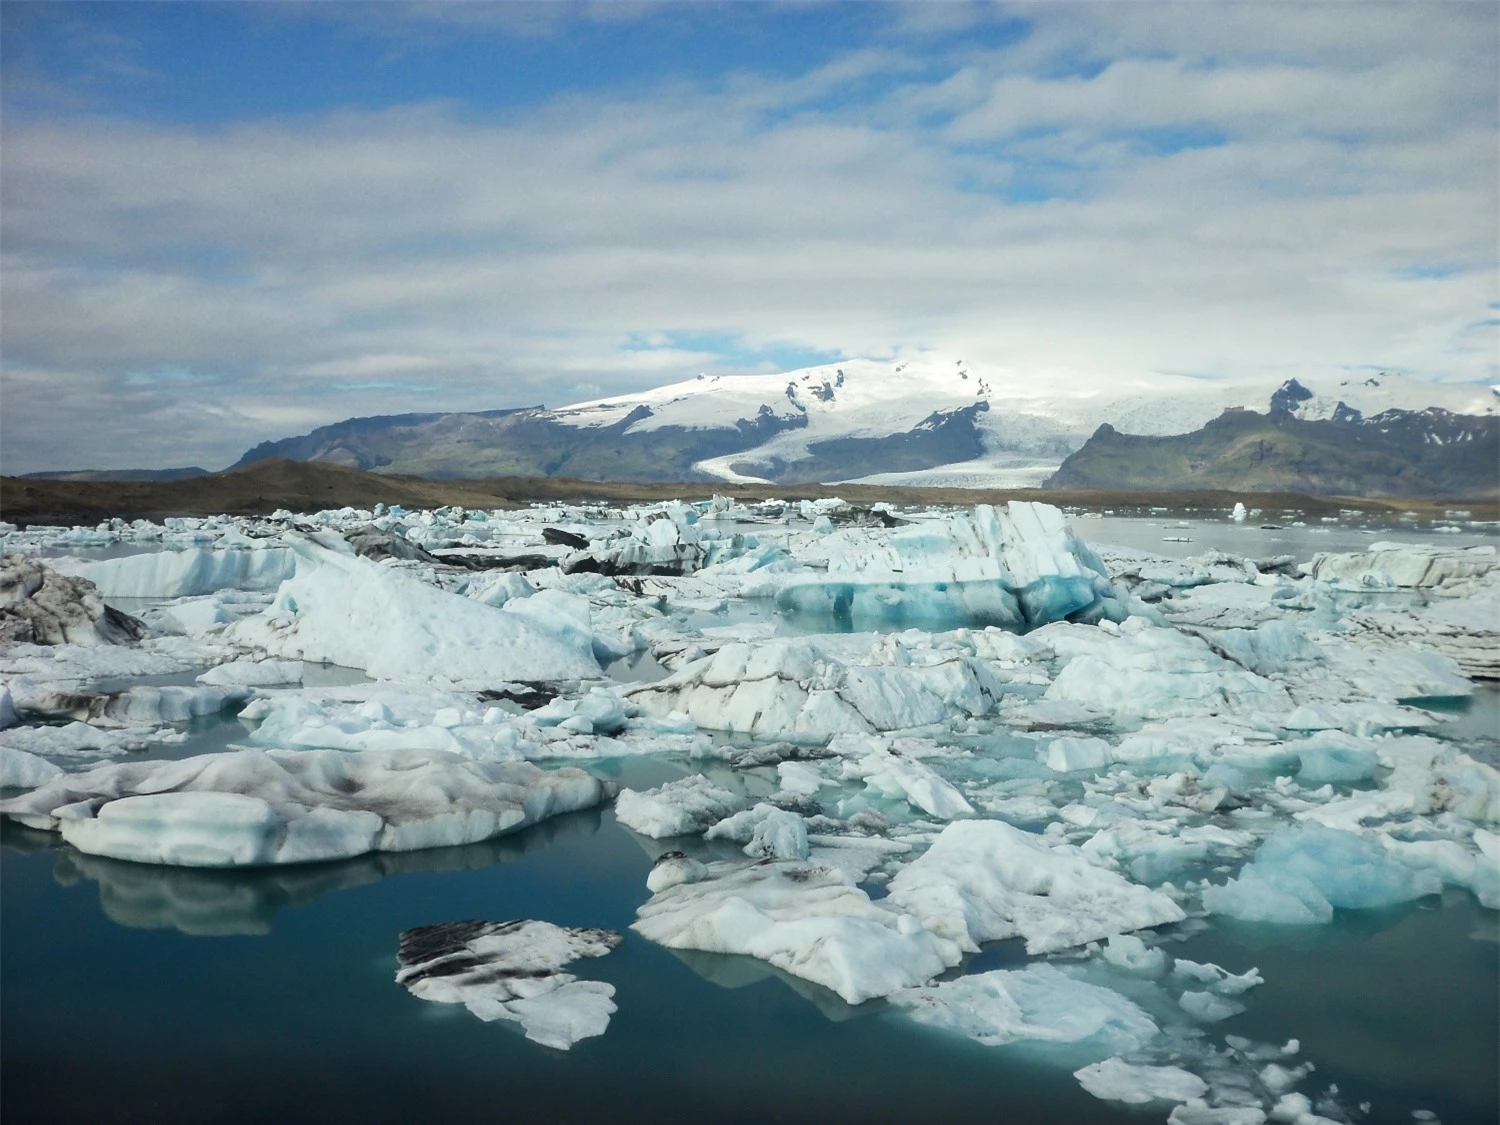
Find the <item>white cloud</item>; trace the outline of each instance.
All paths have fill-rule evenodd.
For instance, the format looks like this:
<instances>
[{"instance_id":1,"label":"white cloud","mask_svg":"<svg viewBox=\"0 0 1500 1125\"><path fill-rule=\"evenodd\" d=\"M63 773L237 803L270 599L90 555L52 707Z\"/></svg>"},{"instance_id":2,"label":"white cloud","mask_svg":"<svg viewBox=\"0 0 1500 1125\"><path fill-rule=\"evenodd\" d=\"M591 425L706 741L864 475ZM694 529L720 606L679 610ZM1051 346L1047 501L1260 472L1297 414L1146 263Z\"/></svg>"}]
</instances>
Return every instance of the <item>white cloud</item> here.
<instances>
[{"instance_id":1,"label":"white cloud","mask_svg":"<svg viewBox=\"0 0 1500 1125\"><path fill-rule=\"evenodd\" d=\"M388 410L479 409L610 393L723 368L713 351L670 345L679 335L732 337L743 353L790 344L848 355L949 347L1021 385L1064 378L1081 387L1143 383L1171 371L1238 378L1375 364L1435 379L1495 379L1494 327L1474 327L1497 299L1493 12L1482 5L1066 5L1025 9L1034 32L1010 48L953 47L946 61L899 34L788 81L738 75L712 86L674 86L632 100L576 94L527 114L487 120L440 103L194 129L90 118L7 121L1 175L6 359L4 467L11 472L87 459L114 464L227 463L254 441L347 416ZM214 373L212 384L124 386L125 373L153 366ZM1170 150L1198 125L1218 132L1213 145ZM1059 66L1086 57L1109 63L1098 70Z\"/></svg>"}]
</instances>

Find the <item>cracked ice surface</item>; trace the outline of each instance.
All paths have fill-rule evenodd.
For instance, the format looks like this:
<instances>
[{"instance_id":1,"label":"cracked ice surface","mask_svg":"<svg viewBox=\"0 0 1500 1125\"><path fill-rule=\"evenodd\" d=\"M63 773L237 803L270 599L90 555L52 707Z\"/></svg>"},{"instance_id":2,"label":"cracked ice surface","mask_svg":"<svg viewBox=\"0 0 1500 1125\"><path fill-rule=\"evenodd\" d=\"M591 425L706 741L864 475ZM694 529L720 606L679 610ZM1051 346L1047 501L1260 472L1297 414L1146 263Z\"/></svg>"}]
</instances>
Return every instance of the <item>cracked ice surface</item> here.
<instances>
[{"instance_id":1,"label":"cracked ice surface","mask_svg":"<svg viewBox=\"0 0 1500 1125\"><path fill-rule=\"evenodd\" d=\"M853 1003L889 996L892 1015L999 1047L1045 1046L1098 1097L1157 1106L1176 1123L1314 1119L1296 1052L1223 1034L1223 1022L1255 1003L1256 967L1204 965L1168 954L1171 937L1218 925L1306 926L1455 888L1500 907L1500 781L1492 736L1450 735L1477 679L1500 678L1500 572L1494 550L1378 544L1356 554L1247 559L1215 552L1182 561L1087 545L1046 505L911 514L908 523L833 501L713 503L486 511L350 510L14 533L10 547L144 545L162 549L123 558L9 562L13 639L0 652L0 814L59 832L77 851L164 865L271 865L478 840L607 799L613 787L582 771L533 766L563 759L606 775L618 759L654 756L686 775L619 794L616 817L655 858L633 931L668 948L752 956ZM577 980L524 997L494 926L449 933L464 970L423 985L558 1047L603 1030L614 1007L609 985ZM130 756L195 738L196 724L217 724L232 752L144 762ZM1024 967L963 973L964 956L1013 939L1031 960ZM156 599L134 609L140 628L105 618L100 595ZM551 982L566 977L560 962L522 966ZM631 682L613 682L602 669L624 658Z\"/></svg>"}]
</instances>

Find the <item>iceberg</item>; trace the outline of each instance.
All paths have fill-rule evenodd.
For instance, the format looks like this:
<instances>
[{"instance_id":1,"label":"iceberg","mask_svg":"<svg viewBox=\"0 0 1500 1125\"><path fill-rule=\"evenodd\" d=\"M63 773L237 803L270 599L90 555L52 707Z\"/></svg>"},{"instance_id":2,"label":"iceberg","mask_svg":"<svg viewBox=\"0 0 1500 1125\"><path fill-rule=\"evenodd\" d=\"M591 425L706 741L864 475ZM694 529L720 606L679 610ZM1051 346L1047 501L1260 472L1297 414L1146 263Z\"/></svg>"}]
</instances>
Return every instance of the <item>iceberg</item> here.
<instances>
[{"instance_id":1,"label":"iceberg","mask_svg":"<svg viewBox=\"0 0 1500 1125\"><path fill-rule=\"evenodd\" d=\"M1108 1051L1137 1051L1159 1037L1159 1026L1143 1009L1115 991L1072 978L1054 965L1039 964L1018 970L996 970L896 992L888 1000L919 1023L959 1033L985 1045L1000 1046L1018 1042L1087 1043Z\"/></svg>"},{"instance_id":2,"label":"iceberg","mask_svg":"<svg viewBox=\"0 0 1500 1125\"><path fill-rule=\"evenodd\" d=\"M786 972L828 988L852 1005L928 981L959 961L958 946L927 931L916 919L873 902L865 892L848 884L835 868L799 861L764 861L750 866L708 865L709 879L667 887L642 906L631 929L667 948L745 955L761 959Z\"/></svg>"},{"instance_id":3,"label":"iceberg","mask_svg":"<svg viewBox=\"0 0 1500 1125\"><path fill-rule=\"evenodd\" d=\"M560 970L578 959L603 957L623 942L622 934L602 929L561 927L542 921L524 920L504 922L467 921L422 926L400 934L396 981L422 1000L462 1005L483 1021L505 1020L519 1023L527 1039L565 1051L579 1040L603 1034L615 1009L612 984L581 980Z\"/></svg>"},{"instance_id":4,"label":"iceberg","mask_svg":"<svg viewBox=\"0 0 1500 1125\"><path fill-rule=\"evenodd\" d=\"M624 789L617 796L615 806L616 818L628 828L652 839L703 833L706 829L743 808L745 801L738 795L720 788L701 775L694 775L643 791Z\"/></svg>"},{"instance_id":5,"label":"iceberg","mask_svg":"<svg viewBox=\"0 0 1500 1125\"><path fill-rule=\"evenodd\" d=\"M1065 844L1050 846L1043 838L1000 821L970 820L948 824L926 853L897 873L888 886L888 900L893 906L911 913L933 932L957 943L965 951L977 951L984 942L1023 937L1029 954L1049 953L1127 932L1183 920L1186 916L1181 907L1164 893L1131 883L1116 873L1095 865L1079 849Z\"/></svg>"},{"instance_id":6,"label":"iceberg","mask_svg":"<svg viewBox=\"0 0 1500 1125\"><path fill-rule=\"evenodd\" d=\"M1074 1074L1084 1089L1097 1098L1133 1104L1142 1104L1155 1101L1187 1102L1199 1098L1208 1091L1208 1085L1196 1075L1177 1067L1131 1065L1116 1056L1077 1070Z\"/></svg>"},{"instance_id":7,"label":"iceberg","mask_svg":"<svg viewBox=\"0 0 1500 1125\"><path fill-rule=\"evenodd\" d=\"M176 760L111 764L57 777L29 793L0 802L0 814L35 828L55 831L81 852L146 863L209 867L256 866L346 858L374 851L401 851L476 842L532 825L550 816L598 805L613 793L610 786L577 769L544 770L525 762L481 763L440 751L301 751L245 750Z\"/></svg>"},{"instance_id":8,"label":"iceberg","mask_svg":"<svg viewBox=\"0 0 1500 1125\"><path fill-rule=\"evenodd\" d=\"M1430 872L1415 871L1389 856L1377 842L1353 833L1311 824L1299 828L1283 829L1269 837L1238 877L1221 886L1209 886L1202 893L1204 910L1244 921L1302 925L1331 922L1334 908L1364 909L1394 905L1439 892L1442 881Z\"/></svg>"},{"instance_id":9,"label":"iceberg","mask_svg":"<svg viewBox=\"0 0 1500 1125\"><path fill-rule=\"evenodd\" d=\"M60 569L14 554L0 556L0 644L26 643L52 646L64 644L86 646L128 644L141 639L146 629L140 621L104 604L95 584L80 578L66 576Z\"/></svg>"},{"instance_id":10,"label":"iceberg","mask_svg":"<svg viewBox=\"0 0 1500 1125\"><path fill-rule=\"evenodd\" d=\"M183 550L155 551L102 560L62 558L52 564L61 572L90 581L107 597L174 598L211 594L220 590L273 590L293 575L297 562L293 551L280 546L255 549L196 547Z\"/></svg>"},{"instance_id":11,"label":"iceberg","mask_svg":"<svg viewBox=\"0 0 1500 1125\"><path fill-rule=\"evenodd\" d=\"M583 638L566 619L551 625L439 589L406 572L324 547L307 537L287 535L297 560L297 574L281 584L273 603L262 614L239 621L225 630L225 639L285 658L331 663L360 669L377 678L444 682L489 687L512 681L562 681L602 678L589 638ZM536 601L525 597L517 605Z\"/></svg>"},{"instance_id":12,"label":"iceberg","mask_svg":"<svg viewBox=\"0 0 1500 1125\"><path fill-rule=\"evenodd\" d=\"M867 534L847 532L828 537L825 575L788 574L780 581L775 601L781 613L835 622L846 628L882 628L916 625L932 628L957 625L995 626L1019 632L1056 620L1124 619L1125 609L1097 555L1075 535L1058 509L1042 503L1011 501L1002 511L986 504L938 523L902 528L874 542Z\"/></svg>"}]
</instances>

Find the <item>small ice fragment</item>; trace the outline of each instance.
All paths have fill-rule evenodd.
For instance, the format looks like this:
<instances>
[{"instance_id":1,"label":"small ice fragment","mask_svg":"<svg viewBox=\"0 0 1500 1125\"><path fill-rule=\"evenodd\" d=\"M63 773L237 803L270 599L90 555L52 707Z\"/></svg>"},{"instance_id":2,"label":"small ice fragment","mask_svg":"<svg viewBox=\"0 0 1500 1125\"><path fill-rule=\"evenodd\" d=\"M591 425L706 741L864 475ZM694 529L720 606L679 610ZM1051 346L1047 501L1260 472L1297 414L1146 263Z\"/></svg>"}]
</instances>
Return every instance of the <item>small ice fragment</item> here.
<instances>
[{"instance_id":1,"label":"small ice fragment","mask_svg":"<svg viewBox=\"0 0 1500 1125\"><path fill-rule=\"evenodd\" d=\"M1200 1097L1207 1092L1207 1084L1196 1075L1177 1067L1167 1066L1139 1066L1128 1064L1116 1056L1073 1072L1084 1089L1097 1098L1133 1104L1142 1104L1153 1101L1183 1102Z\"/></svg>"}]
</instances>

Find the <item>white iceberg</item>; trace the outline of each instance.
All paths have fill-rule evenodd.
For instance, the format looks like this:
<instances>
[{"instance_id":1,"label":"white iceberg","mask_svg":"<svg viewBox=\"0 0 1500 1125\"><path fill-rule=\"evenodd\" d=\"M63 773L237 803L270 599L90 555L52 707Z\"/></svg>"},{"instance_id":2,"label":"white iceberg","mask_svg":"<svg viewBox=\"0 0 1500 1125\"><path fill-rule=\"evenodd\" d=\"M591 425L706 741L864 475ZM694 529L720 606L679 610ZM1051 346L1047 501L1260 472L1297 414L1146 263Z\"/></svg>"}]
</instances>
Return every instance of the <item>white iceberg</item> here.
<instances>
[{"instance_id":1,"label":"white iceberg","mask_svg":"<svg viewBox=\"0 0 1500 1125\"><path fill-rule=\"evenodd\" d=\"M548 624L441 590L408 573L321 546L307 537L287 536L297 558L297 574L281 585L271 606L261 615L241 620L225 630L226 639L282 657L331 663L363 670L375 678L435 681L490 687L511 681L562 681L600 678L590 639L579 636L576 625L565 619ZM524 605L537 599L525 598L515 604Z\"/></svg>"},{"instance_id":2,"label":"white iceberg","mask_svg":"<svg viewBox=\"0 0 1500 1125\"><path fill-rule=\"evenodd\" d=\"M344 858L374 851L398 851L472 843L523 828L551 816L597 805L612 793L610 786L575 768L546 771L525 762L481 763L439 751L242 751L176 760L112 764L56 778L25 795L0 802L0 814L32 827L55 831L81 852L147 863L213 867L268 865Z\"/></svg>"},{"instance_id":3,"label":"white iceberg","mask_svg":"<svg viewBox=\"0 0 1500 1125\"><path fill-rule=\"evenodd\" d=\"M1075 979L1051 964L1036 964L1020 970L996 970L897 992L888 999L919 1023L957 1032L986 1045L998 1046L1019 1042L1088 1043L1110 1052L1139 1050L1159 1036L1158 1024L1136 1004L1112 990Z\"/></svg>"},{"instance_id":4,"label":"white iceberg","mask_svg":"<svg viewBox=\"0 0 1500 1125\"><path fill-rule=\"evenodd\" d=\"M986 942L1023 937L1029 954L1052 952L1118 934L1183 920L1183 909L1164 893L1131 883L1118 874L1092 864L1080 850L1065 844L1050 846L1040 837L999 821L969 820L949 824L925 854L900 871L889 883L889 903L918 917L930 930L973 952Z\"/></svg>"},{"instance_id":5,"label":"white iceberg","mask_svg":"<svg viewBox=\"0 0 1500 1125\"><path fill-rule=\"evenodd\" d=\"M836 869L810 862L766 861L746 867L709 866L710 879L668 887L641 907L632 929L664 947L751 956L831 990L852 1005L927 981L959 961L958 946L927 931L915 918L886 908L846 881Z\"/></svg>"}]
</instances>

